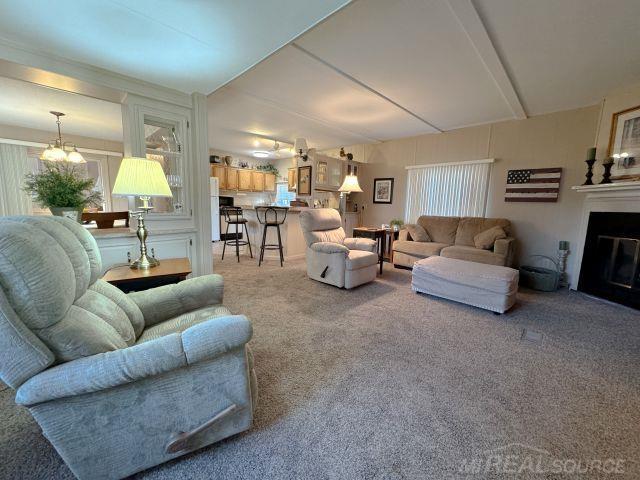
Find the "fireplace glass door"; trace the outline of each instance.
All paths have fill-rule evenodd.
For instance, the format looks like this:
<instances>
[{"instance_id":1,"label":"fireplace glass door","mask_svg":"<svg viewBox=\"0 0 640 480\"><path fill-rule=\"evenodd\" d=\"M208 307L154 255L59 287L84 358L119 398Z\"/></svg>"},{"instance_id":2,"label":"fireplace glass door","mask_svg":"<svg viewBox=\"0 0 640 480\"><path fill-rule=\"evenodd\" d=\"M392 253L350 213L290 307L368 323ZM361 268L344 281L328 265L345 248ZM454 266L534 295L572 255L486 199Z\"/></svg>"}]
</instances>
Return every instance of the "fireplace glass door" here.
<instances>
[{"instance_id":1,"label":"fireplace glass door","mask_svg":"<svg viewBox=\"0 0 640 480\"><path fill-rule=\"evenodd\" d=\"M634 214L604 213L591 213L586 240L578 289L585 292L636 308L640 308L640 214Z\"/></svg>"}]
</instances>

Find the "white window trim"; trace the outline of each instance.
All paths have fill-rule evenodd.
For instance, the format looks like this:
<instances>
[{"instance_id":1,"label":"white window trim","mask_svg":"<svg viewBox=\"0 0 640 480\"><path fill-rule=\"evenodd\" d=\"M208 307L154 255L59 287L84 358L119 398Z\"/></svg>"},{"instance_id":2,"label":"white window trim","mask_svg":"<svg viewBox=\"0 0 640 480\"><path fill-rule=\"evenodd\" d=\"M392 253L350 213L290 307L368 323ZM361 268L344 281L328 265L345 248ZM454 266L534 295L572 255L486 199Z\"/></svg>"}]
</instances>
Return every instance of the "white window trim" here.
<instances>
[{"instance_id":1,"label":"white window trim","mask_svg":"<svg viewBox=\"0 0 640 480\"><path fill-rule=\"evenodd\" d=\"M473 164L492 163L496 162L494 158L488 158L486 159L476 160L456 162L446 162L431 164L425 164L417 165L407 166L404 168L408 170L413 169L420 169L434 167L447 166L468 165Z\"/></svg>"}]
</instances>

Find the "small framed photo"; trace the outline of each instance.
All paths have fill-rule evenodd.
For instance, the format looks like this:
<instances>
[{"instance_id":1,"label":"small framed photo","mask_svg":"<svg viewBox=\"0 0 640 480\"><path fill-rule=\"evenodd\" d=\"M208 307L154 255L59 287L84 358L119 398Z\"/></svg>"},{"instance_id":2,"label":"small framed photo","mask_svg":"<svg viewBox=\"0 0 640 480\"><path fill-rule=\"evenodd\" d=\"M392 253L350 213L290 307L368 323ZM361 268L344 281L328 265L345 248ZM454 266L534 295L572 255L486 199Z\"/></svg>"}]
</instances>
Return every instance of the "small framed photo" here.
<instances>
[{"instance_id":1,"label":"small framed photo","mask_svg":"<svg viewBox=\"0 0 640 480\"><path fill-rule=\"evenodd\" d=\"M392 204L393 194L394 178L374 178L373 203L384 204Z\"/></svg>"},{"instance_id":2,"label":"small framed photo","mask_svg":"<svg viewBox=\"0 0 640 480\"><path fill-rule=\"evenodd\" d=\"M297 195L306 196L311 195L311 180L312 166L304 166L302 167L298 167L298 176Z\"/></svg>"}]
</instances>

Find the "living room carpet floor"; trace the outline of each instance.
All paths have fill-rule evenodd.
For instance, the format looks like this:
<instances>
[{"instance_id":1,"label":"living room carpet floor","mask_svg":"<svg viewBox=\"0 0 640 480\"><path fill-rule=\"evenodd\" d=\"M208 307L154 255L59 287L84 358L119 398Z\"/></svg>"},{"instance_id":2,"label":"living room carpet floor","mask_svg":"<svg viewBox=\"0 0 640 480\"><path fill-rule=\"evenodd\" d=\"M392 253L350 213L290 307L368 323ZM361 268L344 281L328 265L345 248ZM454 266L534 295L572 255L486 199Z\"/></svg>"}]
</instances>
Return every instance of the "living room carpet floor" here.
<instances>
[{"instance_id":1,"label":"living room carpet floor","mask_svg":"<svg viewBox=\"0 0 640 480\"><path fill-rule=\"evenodd\" d=\"M516 307L501 317L479 309L411 292L409 272L385 265L384 275L375 282L347 292L306 278L304 261L287 261L283 269L271 258L259 269L256 261L243 256L239 264L231 257L215 265L225 279L225 304L235 313L247 314L254 326L253 348L260 392L252 430L136 475L141 479L344 479L563 478L544 468L591 468L591 472L566 478L603 478L596 461L615 460L624 473L613 478L640 478L640 313L596 300L575 292L539 293L521 290ZM0 478L65 479L73 477L25 409L15 406L11 388L0 392ZM522 340L523 328L543 335L541 341ZM529 456L541 465L523 464ZM515 465L507 465L505 453Z\"/></svg>"}]
</instances>

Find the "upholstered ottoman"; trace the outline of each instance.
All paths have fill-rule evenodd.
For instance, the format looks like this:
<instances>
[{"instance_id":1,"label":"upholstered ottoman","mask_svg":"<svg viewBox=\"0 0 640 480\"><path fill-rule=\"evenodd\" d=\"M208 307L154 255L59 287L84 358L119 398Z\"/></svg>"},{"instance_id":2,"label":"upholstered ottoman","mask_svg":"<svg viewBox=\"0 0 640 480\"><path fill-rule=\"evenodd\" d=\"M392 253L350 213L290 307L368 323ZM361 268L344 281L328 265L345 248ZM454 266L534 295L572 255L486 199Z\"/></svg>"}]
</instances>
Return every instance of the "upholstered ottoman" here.
<instances>
[{"instance_id":1,"label":"upholstered ottoman","mask_svg":"<svg viewBox=\"0 0 640 480\"><path fill-rule=\"evenodd\" d=\"M417 292L425 293L500 313L507 311L515 302L518 285L518 271L507 267L491 265L437 256L433 256L418 261L413 265L412 282L412 289Z\"/></svg>"}]
</instances>

